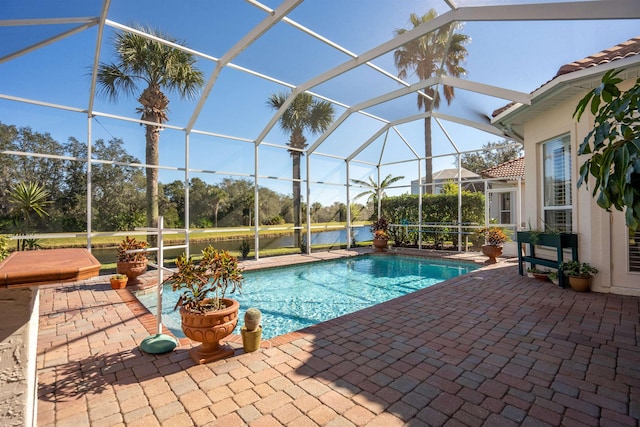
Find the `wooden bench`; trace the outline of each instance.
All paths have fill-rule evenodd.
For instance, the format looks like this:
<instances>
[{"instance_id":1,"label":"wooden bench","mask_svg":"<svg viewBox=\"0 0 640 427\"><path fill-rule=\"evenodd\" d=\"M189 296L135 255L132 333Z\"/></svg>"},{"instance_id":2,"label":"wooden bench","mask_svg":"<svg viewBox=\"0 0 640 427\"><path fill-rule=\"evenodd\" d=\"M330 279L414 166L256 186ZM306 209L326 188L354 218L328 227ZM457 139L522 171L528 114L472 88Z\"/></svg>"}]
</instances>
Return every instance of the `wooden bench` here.
<instances>
[{"instance_id":1,"label":"wooden bench","mask_svg":"<svg viewBox=\"0 0 640 427\"><path fill-rule=\"evenodd\" d=\"M537 265L541 265L558 269L558 278L560 287L564 287L564 275L562 271L562 264L564 256L564 249L571 249L572 260L578 261L578 236L574 233L545 233L526 231L519 231L517 234L519 275L524 275L524 264L527 262L531 263L533 269ZM555 248L556 252L555 259L542 258L537 256L535 250L536 246ZM522 245L528 245L530 254L526 255L526 250Z\"/></svg>"}]
</instances>

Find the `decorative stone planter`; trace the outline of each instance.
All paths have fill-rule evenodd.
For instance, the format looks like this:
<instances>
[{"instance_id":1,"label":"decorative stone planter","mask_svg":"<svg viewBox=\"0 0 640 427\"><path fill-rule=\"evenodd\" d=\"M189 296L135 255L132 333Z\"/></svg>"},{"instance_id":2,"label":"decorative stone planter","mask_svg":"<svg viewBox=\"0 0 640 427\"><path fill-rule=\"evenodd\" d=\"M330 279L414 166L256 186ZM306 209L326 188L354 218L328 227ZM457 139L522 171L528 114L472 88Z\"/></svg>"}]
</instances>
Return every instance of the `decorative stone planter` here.
<instances>
[{"instance_id":1,"label":"decorative stone planter","mask_svg":"<svg viewBox=\"0 0 640 427\"><path fill-rule=\"evenodd\" d=\"M379 238L374 238L373 241L373 245L375 249L376 252L384 252L386 249L388 245L388 241L387 239Z\"/></svg>"},{"instance_id":2,"label":"decorative stone planter","mask_svg":"<svg viewBox=\"0 0 640 427\"><path fill-rule=\"evenodd\" d=\"M260 325L254 330L249 330L245 327L241 327L241 333L243 344L243 348L245 352L253 352L257 351L260 347L262 332L262 326Z\"/></svg>"},{"instance_id":3,"label":"decorative stone planter","mask_svg":"<svg viewBox=\"0 0 640 427\"><path fill-rule=\"evenodd\" d=\"M485 264L494 264L497 262L496 258L502 255L503 248L501 246L489 245L483 245L481 248L483 254L489 258L485 262Z\"/></svg>"},{"instance_id":4,"label":"decorative stone planter","mask_svg":"<svg viewBox=\"0 0 640 427\"><path fill-rule=\"evenodd\" d=\"M143 283L137 277L141 275L147 270L147 260L143 261L133 262L117 262L117 273L121 274L125 274L128 278L128 285L137 285Z\"/></svg>"},{"instance_id":5,"label":"decorative stone planter","mask_svg":"<svg viewBox=\"0 0 640 427\"><path fill-rule=\"evenodd\" d=\"M238 321L239 302L233 299L225 299L221 300L226 304L226 309L202 313L196 313L185 310L183 306L180 310L182 322L182 329L186 336L194 341L201 342L202 344L190 350L190 356L196 363L201 364L207 363L227 357L234 353L234 349L227 345L220 345L219 341L232 333L236 326Z\"/></svg>"}]
</instances>

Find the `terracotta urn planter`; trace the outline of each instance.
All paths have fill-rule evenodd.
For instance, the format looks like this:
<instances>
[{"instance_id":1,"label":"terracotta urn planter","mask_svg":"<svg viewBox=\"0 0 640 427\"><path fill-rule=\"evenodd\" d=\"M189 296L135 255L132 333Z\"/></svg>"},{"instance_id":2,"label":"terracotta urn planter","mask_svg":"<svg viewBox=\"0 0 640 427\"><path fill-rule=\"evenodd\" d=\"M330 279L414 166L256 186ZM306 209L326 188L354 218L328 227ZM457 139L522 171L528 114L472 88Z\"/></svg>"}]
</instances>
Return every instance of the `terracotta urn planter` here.
<instances>
[{"instance_id":1,"label":"terracotta urn planter","mask_svg":"<svg viewBox=\"0 0 640 427\"><path fill-rule=\"evenodd\" d=\"M128 278L128 285L137 285L142 283L137 277L141 275L147 270L147 260L142 261L138 261L124 262L121 261L117 262L117 274L125 274Z\"/></svg>"},{"instance_id":2,"label":"terracotta urn planter","mask_svg":"<svg viewBox=\"0 0 640 427\"><path fill-rule=\"evenodd\" d=\"M376 252L384 252L386 249L388 245L388 241L387 239L379 238L374 238L373 241L373 245L375 249Z\"/></svg>"},{"instance_id":3,"label":"terracotta urn planter","mask_svg":"<svg viewBox=\"0 0 640 427\"><path fill-rule=\"evenodd\" d=\"M489 245L483 245L481 248L484 255L488 257L484 264L494 264L497 262L496 258L502 255L503 248L501 246Z\"/></svg>"},{"instance_id":4,"label":"terracotta urn planter","mask_svg":"<svg viewBox=\"0 0 640 427\"><path fill-rule=\"evenodd\" d=\"M225 309L203 313L197 313L189 311L182 306L180 310L182 322L182 329L186 336L194 341L201 342L202 344L190 350L190 356L196 363L201 364L207 363L227 357L234 353L234 349L227 345L220 345L220 341L232 333L236 326L238 321L239 302L233 299L224 298L223 301L226 307Z\"/></svg>"},{"instance_id":5,"label":"terracotta urn planter","mask_svg":"<svg viewBox=\"0 0 640 427\"><path fill-rule=\"evenodd\" d=\"M591 276L587 277L577 276L568 276L570 286L574 291L579 292L587 292L590 290L592 277Z\"/></svg>"}]
</instances>

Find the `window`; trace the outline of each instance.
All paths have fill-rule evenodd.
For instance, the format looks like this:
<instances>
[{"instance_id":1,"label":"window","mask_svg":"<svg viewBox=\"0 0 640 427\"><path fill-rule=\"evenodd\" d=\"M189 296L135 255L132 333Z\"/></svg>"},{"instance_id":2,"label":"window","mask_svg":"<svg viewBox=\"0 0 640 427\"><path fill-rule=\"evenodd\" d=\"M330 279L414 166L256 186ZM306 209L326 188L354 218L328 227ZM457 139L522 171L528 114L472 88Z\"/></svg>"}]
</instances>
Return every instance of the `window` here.
<instances>
[{"instance_id":1,"label":"window","mask_svg":"<svg viewBox=\"0 0 640 427\"><path fill-rule=\"evenodd\" d=\"M629 242L629 271L634 272L640 272L640 228L632 235L630 235Z\"/></svg>"},{"instance_id":2,"label":"window","mask_svg":"<svg viewBox=\"0 0 640 427\"><path fill-rule=\"evenodd\" d=\"M500 224L512 224L512 211L511 207L512 193L502 193L500 196Z\"/></svg>"},{"instance_id":3,"label":"window","mask_svg":"<svg viewBox=\"0 0 640 427\"><path fill-rule=\"evenodd\" d=\"M553 230L570 232L572 229L572 193L571 170L571 156L570 139L569 134L547 142L542 145L543 167L543 216L546 226Z\"/></svg>"}]
</instances>

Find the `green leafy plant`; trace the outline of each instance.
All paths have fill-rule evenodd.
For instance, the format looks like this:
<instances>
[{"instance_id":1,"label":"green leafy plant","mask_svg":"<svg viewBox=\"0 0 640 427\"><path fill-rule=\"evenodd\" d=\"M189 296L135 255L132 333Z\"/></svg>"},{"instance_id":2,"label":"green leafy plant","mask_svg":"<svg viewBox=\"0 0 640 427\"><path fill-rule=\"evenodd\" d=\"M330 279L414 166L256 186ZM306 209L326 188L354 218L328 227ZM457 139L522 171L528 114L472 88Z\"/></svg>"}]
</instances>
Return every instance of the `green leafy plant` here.
<instances>
[{"instance_id":1,"label":"green leafy plant","mask_svg":"<svg viewBox=\"0 0 640 427\"><path fill-rule=\"evenodd\" d=\"M598 268L594 267L587 263L581 263L578 261L566 261L561 264L562 269L563 273L567 276L584 277L590 277L598 273Z\"/></svg>"},{"instance_id":2,"label":"green leafy plant","mask_svg":"<svg viewBox=\"0 0 640 427\"><path fill-rule=\"evenodd\" d=\"M632 233L640 226L640 78L636 80L636 84L624 93L617 86L624 80L616 76L623 70L609 70L603 77L600 85L587 93L579 102L573 116L579 121L582 115L588 108L594 116L594 126L579 146L578 155L592 155L580 168L580 177L577 185L587 184L590 175L596 180L593 189L594 198L598 193L596 201L599 207L609 210L612 206L621 211L626 207L626 224Z\"/></svg>"},{"instance_id":3,"label":"green leafy plant","mask_svg":"<svg viewBox=\"0 0 640 427\"><path fill-rule=\"evenodd\" d=\"M239 248L242 258L245 259L247 258L250 251L250 244L248 240L246 239L244 239L241 243Z\"/></svg>"},{"instance_id":4,"label":"green leafy plant","mask_svg":"<svg viewBox=\"0 0 640 427\"><path fill-rule=\"evenodd\" d=\"M117 280L122 280L127 278L128 277L124 274L115 274L110 277Z\"/></svg>"},{"instance_id":5,"label":"green leafy plant","mask_svg":"<svg viewBox=\"0 0 640 427\"><path fill-rule=\"evenodd\" d=\"M132 250L147 249L147 241L139 241L134 237L126 236L124 240L120 243L117 250L118 260L120 262L140 262L147 261L146 252L127 253L127 251Z\"/></svg>"},{"instance_id":6,"label":"green leafy plant","mask_svg":"<svg viewBox=\"0 0 640 427\"><path fill-rule=\"evenodd\" d=\"M227 292L233 293L237 290L241 291L244 280L241 269L238 265L238 260L227 251L214 249L210 244L202 252L202 257L200 261L196 261L192 256L187 257L184 253L176 260L177 270L162 283L172 284L173 291L182 291L175 308L180 306L192 312L201 313L221 310L226 307L223 300Z\"/></svg>"}]
</instances>

